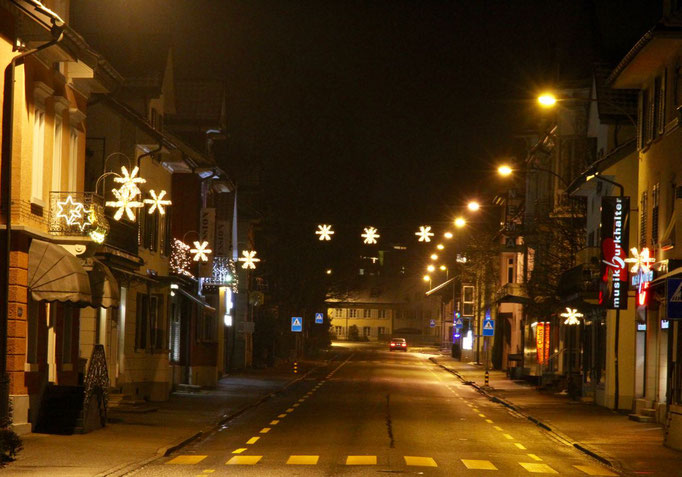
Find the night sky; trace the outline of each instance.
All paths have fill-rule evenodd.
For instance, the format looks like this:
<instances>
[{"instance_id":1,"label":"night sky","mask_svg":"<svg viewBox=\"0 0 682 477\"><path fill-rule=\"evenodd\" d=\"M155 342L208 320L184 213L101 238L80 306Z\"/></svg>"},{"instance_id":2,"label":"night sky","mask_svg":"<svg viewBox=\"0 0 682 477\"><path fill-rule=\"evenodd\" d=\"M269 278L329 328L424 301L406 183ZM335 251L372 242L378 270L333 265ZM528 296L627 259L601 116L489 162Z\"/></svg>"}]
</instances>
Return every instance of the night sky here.
<instances>
[{"instance_id":1,"label":"night sky","mask_svg":"<svg viewBox=\"0 0 682 477\"><path fill-rule=\"evenodd\" d=\"M83 9L106 7L106 24L119 39L134 32L170 38L175 50L177 79L223 79L228 91L228 160L232 167L237 164L262 170L267 199L277 213L299 223L335 222L361 225L406 226L449 219L468 198L495 190L494 166L502 157L522 154L516 136L538 124L529 99L540 89L557 81L588 78L592 61L616 62L660 16L659 2L587 1L409 1L169 0L103 0L99 2L81 1Z\"/></svg>"}]
</instances>

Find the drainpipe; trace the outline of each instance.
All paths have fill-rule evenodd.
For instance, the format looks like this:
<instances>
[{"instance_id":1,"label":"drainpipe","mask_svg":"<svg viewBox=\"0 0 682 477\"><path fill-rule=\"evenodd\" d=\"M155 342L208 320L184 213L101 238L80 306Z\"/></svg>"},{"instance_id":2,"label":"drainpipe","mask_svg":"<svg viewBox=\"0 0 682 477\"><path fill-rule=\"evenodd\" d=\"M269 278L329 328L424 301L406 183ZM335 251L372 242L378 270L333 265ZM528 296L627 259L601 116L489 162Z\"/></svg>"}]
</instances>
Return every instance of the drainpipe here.
<instances>
[{"instance_id":1,"label":"drainpipe","mask_svg":"<svg viewBox=\"0 0 682 477\"><path fill-rule=\"evenodd\" d=\"M63 39L63 28L54 24L52 30L56 38L36 48L21 53L13 58L5 70L5 78L2 133L3 138L2 145L2 164L4 169L3 174L2 195L5 199L6 225L6 237L4 281L4 302L5 315L0 321L0 426L9 425L9 377L7 373L7 331L10 308L9 303L11 240L12 169L14 114L15 73L17 64L23 64L27 57L53 46Z\"/></svg>"}]
</instances>

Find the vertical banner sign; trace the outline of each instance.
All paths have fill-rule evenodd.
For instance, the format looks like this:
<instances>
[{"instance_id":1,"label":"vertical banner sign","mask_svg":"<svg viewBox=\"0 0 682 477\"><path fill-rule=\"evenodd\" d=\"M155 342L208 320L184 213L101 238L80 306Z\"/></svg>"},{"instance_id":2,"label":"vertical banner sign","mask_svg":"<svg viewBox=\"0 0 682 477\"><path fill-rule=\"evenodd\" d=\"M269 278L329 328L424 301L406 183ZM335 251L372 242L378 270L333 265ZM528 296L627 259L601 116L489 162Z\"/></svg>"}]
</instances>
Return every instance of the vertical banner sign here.
<instances>
[{"instance_id":1,"label":"vertical banner sign","mask_svg":"<svg viewBox=\"0 0 682 477\"><path fill-rule=\"evenodd\" d=\"M601 282L599 297L599 303L609 309L627 309L628 274L625 261L629 250L629 225L630 197L610 197L602 197L601 214Z\"/></svg>"},{"instance_id":2,"label":"vertical banner sign","mask_svg":"<svg viewBox=\"0 0 682 477\"><path fill-rule=\"evenodd\" d=\"M545 331L544 333L545 323L543 322L538 322L536 326L536 338L537 360L538 364L544 364L544 351L545 345L544 346Z\"/></svg>"},{"instance_id":3,"label":"vertical banner sign","mask_svg":"<svg viewBox=\"0 0 682 477\"><path fill-rule=\"evenodd\" d=\"M217 218L216 222L215 235L215 243L213 248L215 257L230 257L231 253L229 248L230 244L231 225L229 220Z\"/></svg>"},{"instance_id":4,"label":"vertical banner sign","mask_svg":"<svg viewBox=\"0 0 682 477\"><path fill-rule=\"evenodd\" d=\"M200 228L199 230L200 242L207 241L208 243L208 249L215 250L215 208L202 208L200 214ZM199 267L199 276L204 278L213 276L213 259L214 253L208 254L208 262L200 262Z\"/></svg>"}]
</instances>

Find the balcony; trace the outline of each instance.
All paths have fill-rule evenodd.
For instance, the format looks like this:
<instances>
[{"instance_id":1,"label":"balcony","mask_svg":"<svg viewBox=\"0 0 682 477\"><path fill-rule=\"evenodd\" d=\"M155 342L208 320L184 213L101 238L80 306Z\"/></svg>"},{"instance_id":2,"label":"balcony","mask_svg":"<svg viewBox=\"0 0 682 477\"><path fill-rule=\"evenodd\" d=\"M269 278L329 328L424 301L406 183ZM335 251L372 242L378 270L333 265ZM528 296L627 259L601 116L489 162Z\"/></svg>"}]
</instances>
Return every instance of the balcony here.
<instances>
[{"instance_id":1,"label":"balcony","mask_svg":"<svg viewBox=\"0 0 682 477\"><path fill-rule=\"evenodd\" d=\"M507 283L496 291L494 297L494 302L499 303L515 303L524 304L530 302L524 285L519 283Z\"/></svg>"},{"instance_id":2,"label":"balcony","mask_svg":"<svg viewBox=\"0 0 682 477\"><path fill-rule=\"evenodd\" d=\"M109 232L109 222L105 216L104 209L104 201L102 197L92 192L82 192L54 191L50 193L48 225L48 232L53 235L63 237L88 237L94 241L101 243Z\"/></svg>"}]
</instances>

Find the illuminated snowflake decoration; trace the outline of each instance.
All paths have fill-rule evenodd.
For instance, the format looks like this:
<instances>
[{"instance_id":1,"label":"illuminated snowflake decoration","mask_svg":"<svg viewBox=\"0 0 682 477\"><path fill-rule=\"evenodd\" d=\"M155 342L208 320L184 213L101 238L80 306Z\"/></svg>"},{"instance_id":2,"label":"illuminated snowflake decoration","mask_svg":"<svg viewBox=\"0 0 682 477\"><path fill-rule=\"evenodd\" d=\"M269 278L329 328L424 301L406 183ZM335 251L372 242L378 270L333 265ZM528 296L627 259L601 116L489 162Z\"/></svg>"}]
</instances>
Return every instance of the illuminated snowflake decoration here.
<instances>
[{"instance_id":1,"label":"illuminated snowflake decoration","mask_svg":"<svg viewBox=\"0 0 682 477\"><path fill-rule=\"evenodd\" d=\"M419 231L414 234L419 237L419 242L430 242L432 238L429 238L435 235L431 231L431 227L429 226L420 226Z\"/></svg>"},{"instance_id":2,"label":"illuminated snowflake decoration","mask_svg":"<svg viewBox=\"0 0 682 477\"><path fill-rule=\"evenodd\" d=\"M150 205L148 212L150 214L154 213L157 209L160 215L164 215L165 211L164 207L172 205L171 200L163 199L167 191L163 190L157 195L154 190L150 190L149 193L152 198L150 199L145 199L143 203Z\"/></svg>"},{"instance_id":3,"label":"illuminated snowflake decoration","mask_svg":"<svg viewBox=\"0 0 682 477\"><path fill-rule=\"evenodd\" d=\"M195 276L189 271L192 264L192 260L190 256L190 246L178 239L174 239L172 246L170 260L170 268L173 273L177 275L183 275L192 278Z\"/></svg>"},{"instance_id":4,"label":"illuminated snowflake decoration","mask_svg":"<svg viewBox=\"0 0 682 477\"><path fill-rule=\"evenodd\" d=\"M64 218L67 225L81 225L81 220L85 211L83 203L73 201L73 196L69 195L66 200L57 202L58 209L57 214L57 218Z\"/></svg>"},{"instance_id":5,"label":"illuminated snowflake decoration","mask_svg":"<svg viewBox=\"0 0 682 477\"><path fill-rule=\"evenodd\" d=\"M139 169L137 166L129 173L126 167L122 166L121 172L120 176L114 178L114 182L121 183L123 184L120 189L126 189L130 192L130 196L134 197L141 194L141 192L137 184L146 182L145 179L137 176Z\"/></svg>"},{"instance_id":6,"label":"illuminated snowflake decoration","mask_svg":"<svg viewBox=\"0 0 682 477\"><path fill-rule=\"evenodd\" d=\"M238 259L239 261L244 262L242 266L243 269L256 269L255 263L260 261L260 259L254 257L258 253L255 251L249 251L245 250L241 252L243 256Z\"/></svg>"},{"instance_id":7,"label":"illuminated snowflake decoration","mask_svg":"<svg viewBox=\"0 0 682 477\"><path fill-rule=\"evenodd\" d=\"M207 248L209 244L206 240L200 243L199 241L193 241L195 248L190 249L190 253L194 254L193 260L197 262L199 261L208 262L208 254L212 254L212 250Z\"/></svg>"},{"instance_id":8,"label":"illuminated snowflake decoration","mask_svg":"<svg viewBox=\"0 0 682 477\"><path fill-rule=\"evenodd\" d=\"M321 241L329 241L331 240L331 236L335 233L332 229L332 225L317 225L318 229L315 233L320 236L319 239Z\"/></svg>"},{"instance_id":9,"label":"illuminated snowflake decoration","mask_svg":"<svg viewBox=\"0 0 682 477\"><path fill-rule=\"evenodd\" d=\"M577 309L572 309L566 306L566 312L561 314L560 316L567 319L564 322L564 324L569 325L575 325L580 324L579 318L583 318L583 314L578 312Z\"/></svg>"},{"instance_id":10,"label":"illuminated snowflake decoration","mask_svg":"<svg viewBox=\"0 0 682 477\"><path fill-rule=\"evenodd\" d=\"M640 251L633 247L631 251L633 258L628 258L624 261L628 263L633 263L631 270L631 272L636 273L640 273L644 274L648 273L651 269L651 265L656 261L654 257L650 257L650 253L649 249L645 247Z\"/></svg>"},{"instance_id":11,"label":"illuminated snowflake decoration","mask_svg":"<svg viewBox=\"0 0 682 477\"><path fill-rule=\"evenodd\" d=\"M140 192L138 188L136 195L131 195L133 191L125 186L125 185L118 189L112 189L112 193L116 199L115 201L107 201L105 205L108 207L118 208L113 217L116 221L120 220L124 213L126 214L129 220L134 221L135 219L135 212L132 210L143 207L143 203L135 200L135 196Z\"/></svg>"},{"instance_id":12,"label":"illuminated snowflake decoration","mask_svg":"<svg viewBox=\"0 0 682 477\"><path fill-rule=\"evenodd\" d=\"M364 233L360 236L364 238L364 243L367 244L376 244L377 240L380 236L377 229L373 227L366 227L368 228L364 228Z\"/></svg>"}]
</instances>

